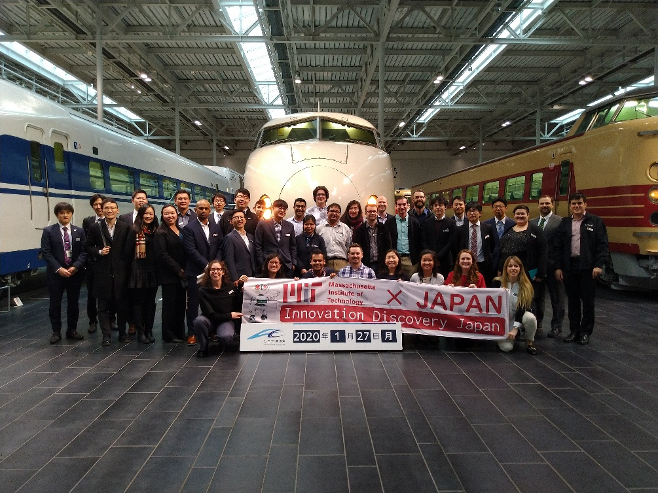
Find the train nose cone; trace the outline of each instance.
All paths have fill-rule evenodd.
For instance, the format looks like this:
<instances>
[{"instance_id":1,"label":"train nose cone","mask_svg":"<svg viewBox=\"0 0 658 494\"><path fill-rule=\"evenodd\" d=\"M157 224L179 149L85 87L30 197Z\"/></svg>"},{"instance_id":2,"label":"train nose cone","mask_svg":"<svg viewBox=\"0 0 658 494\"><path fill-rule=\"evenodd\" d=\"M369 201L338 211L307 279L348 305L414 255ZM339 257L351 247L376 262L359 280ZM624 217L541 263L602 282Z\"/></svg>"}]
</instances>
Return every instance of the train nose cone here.
<instances>
[{"instance_id":1,"label":"train nose cone","mask_svg":"<svg viewBox=\"0 0 658 494\"><path fill-rule=\"evenodd\" d=\"M329 190L329 197L328 204L336 202L344 206L349 201L355 199L359 199L360 195L356 185L352 181L350 171L338 169L339 163L328 161L325 164L316 162L310 162L289 177L284 183L280 192L280 197L293 199L288 203L292 204L295 197L305 197L310 207L313 203L311 193L316 186L323 185Z\"/></svg>"}]
</instances>

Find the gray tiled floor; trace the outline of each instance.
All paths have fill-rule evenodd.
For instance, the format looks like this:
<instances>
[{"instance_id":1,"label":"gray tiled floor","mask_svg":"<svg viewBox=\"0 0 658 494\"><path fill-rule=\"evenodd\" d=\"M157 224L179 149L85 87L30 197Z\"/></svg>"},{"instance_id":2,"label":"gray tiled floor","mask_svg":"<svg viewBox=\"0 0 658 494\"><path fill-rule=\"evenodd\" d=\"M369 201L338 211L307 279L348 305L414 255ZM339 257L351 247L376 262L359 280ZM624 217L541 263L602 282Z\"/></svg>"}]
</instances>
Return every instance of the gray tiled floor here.
<instances>
[{"instance_id":1,"label":"gray tiled floor","mask_svg":"<svg viewBox=\"0 0 658 494\"><path fill-rule=\"evenodd\" d=\"M647 295L598 291L597 326L591 344L586 347L538 338L539 356L531 357L519 347L511 355L497 352L495 344L441 339L427 342L406 336L403 353L214 354L204 361L193 356L194 348L163 343L101 347L99 333L73 344L48 345L47 300L25 299L25 306L0 315L0 491L160 491L175 492L293 491L304 492L331 491L653 491L658 490L658 341L655 300Z\"/></svg>"}]
</instances>

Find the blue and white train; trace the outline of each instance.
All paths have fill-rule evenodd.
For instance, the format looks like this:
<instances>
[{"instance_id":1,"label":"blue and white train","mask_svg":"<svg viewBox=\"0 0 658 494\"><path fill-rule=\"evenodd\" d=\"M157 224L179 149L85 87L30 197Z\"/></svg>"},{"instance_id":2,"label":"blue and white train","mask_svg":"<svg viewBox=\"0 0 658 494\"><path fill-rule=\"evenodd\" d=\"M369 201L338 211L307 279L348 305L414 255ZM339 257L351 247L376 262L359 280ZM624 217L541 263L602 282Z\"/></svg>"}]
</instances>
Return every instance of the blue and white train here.
<instances>
[{"instance_id":1,"label":"blue and white train","mask_svg":"<svg viewBox=\"0 0 658 494\"><path fill-rule=\"evenodd\" d=\"M303 197L309 207L313 205L312 190L319 185L325 185L329 191L329 203L338 202L344 209L349 200L359 200L364 206L371 195L384 195L391 199L394 189L393 169L389 155L384 150L375 127L363 118L345 114L322 112L308 112L295 114L271 120L260 129L254 149L248 159L245 172L245 186L251 193L252 203L264 194L272 199L281 198L287 201L291 212L295 197Z\"/></svg>"},{"instance_id":2,"label":"blue and white train","mask_svg":"<svg viewBox=\"0 0 658 494\"><path fill-rule=\"evenodd\" d=\"M218 173L139 138L89 118L25 89L5 81L0 81L0 281L14 283L23 275L45 265L38 255L42 229L56 221L53 211L54 205L61 200L73 203L75 210L73 224L81 225L83 218L93 213L87 200L96 192L116 199L122 212L131 210L131 193L138 188L146 191L150 202L158 207L170 203L176 189L190 190L193 203L202 198L210 199L217 190L223 192L230 203L236 189L241 186L242 176L227 168Z\"/></svg>"}]
</instances>

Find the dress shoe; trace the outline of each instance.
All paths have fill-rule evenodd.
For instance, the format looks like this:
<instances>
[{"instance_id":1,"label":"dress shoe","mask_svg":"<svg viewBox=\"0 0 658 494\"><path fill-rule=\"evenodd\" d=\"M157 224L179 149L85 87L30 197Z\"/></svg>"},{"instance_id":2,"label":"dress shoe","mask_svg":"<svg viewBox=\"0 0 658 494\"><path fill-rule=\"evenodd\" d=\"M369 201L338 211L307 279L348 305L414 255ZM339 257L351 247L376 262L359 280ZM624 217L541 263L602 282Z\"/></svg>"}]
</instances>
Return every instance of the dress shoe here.
<instances>
[{"instance_id":1,"label":"dress shoe","mask_svg":"<svg viewBox=\"0 0 658 494\"><path fill-rule=\"evenodd\" d=\"M195 336L193 335L191 336L189 336L187 340L187 345L190 346L194 346L197 344L197 340Z\"/></svg>"},{"instance_id":2,"label":"dress shoe","mask_svg":"<svg viewBox=\"0 0 658 494\"><path fill-rule=\"evenodd\" d=\"M145 336L148 338L150 343L155 343L156 340L155 339L153 336L152 332Z\"/></svg>"},{"instance_id":3,"label":"dress shoe","mask_svg":"<svg viewBox=\"0 0 658 494\"><path fill-rule=\"evenodd\" d=\"M132 341L130 337L128 335L124 334L122 335L120 334L118 338L118 341L121 343L129 343Z\"/></svg>"},{"instance_id":4,"label":"dress shoe","mask_svg":"<svg viewBox=\"0 0 658 494\"><path fill-rule=\"evenodd\" d=\"M570 343L578 340L580 335L577 333L572 332L566 337L565 337L563 341L566 343Z\"/></svg>"},{"instance_id":5,"label":"dress shoe","mask_svg":"<svg viewBox=\"0 0 658 494\"><path fill-rule=\"evenodd\" d=\"M85 337L81 335L76 331L72 331L74 332L67 332L66 335L66 339L81 340L85 339L83 338Z\"/></svg>"},{"instance_id":6,"label":"dress shoe","mask_svg":"<svg viewBox=\"0 0 658 494\"><path fill-rule=\"evenodd\" d=\"M210 333L209 338L211 341L215 342L219 341L219 337L215 334L211 334Z\"/></svg>"},{"instance_id":7,"label":"dress shoe","mask_svg":"<svg viewBox=\"0 0 658 494\"><path fill-rule=\"evenodd\" d=\"M207 356L207 351L198 350L196 353L196 356L200 358L203 358Z\"/></svg>"},{"instance_id":8,"label":"dress shoe","mask_svg":"<svg viewBox=\"0 0 658 494\"><path fill-rule=\"evenodd\" d=\"M50 344L54 344L59 342L60 340L61 342L61 333L59 332L53 332L53 333L50 339Z\"/></svg>"},{"instance_id":9,"label":"dress shoe","mask_svg":"<svg viewBox=\"0 0 658 494\"><path fill-rule=\"evenodd\" d=\"M590 339L588 334L582 333L578 339L578 343L581 345L586 345L589 343Z\"/></svg>"},{"instance_id":10,"label":"dress shoe","mask_svg":"<svg viewBox=\"0 0 658 494\"><path fill-rule=\"evenodd\" d=\"M97 330L97 323L95 322L93 322L89 324L88 333L91 334L95 333Z\"/></svg>"},{"instance_id":11,"label":"dress shoe","mask_svg":"<svg viewBox=\"0 0 658 494\"><path fill-rule=\"evenodd\" d=\"M562 335L562 331L561 330L557 328L554 328L550 330L547 335L548 338L558 338Z\"/></svg>"},{"instance_id":12,"label":"dress shoe","mask_svg":"<svg viewBox=\"0 0 658 494\"><path fill-rule=\"evenodd\" d=\"M150 341L148 337L147 338L143 331L139 331L137 339L138 342L144 344L150 344Z\"/></svg>"},{"instance_id":13,"label":"dress shoe","mask_svg":"<svg viewBox=\"0 0 658 494\"><path fill-rule=\"evenodd\" d=\"M133 324L129 324L128 334L131 335L135 335L136 333L136 326Z\"/></svg>"},{"instance_id":14,"label":"dress shoe","mask_svg":"<svg viewBox=\"0 0 658 494\"><path fill-rule=\"evenodd\" d=\"M532 355L536 355L538 352L537 348L533 345L527 345L526 349L528 353Z\"/></svg>"},{"instance_id":15,"label":"dress shoe","mask_svg":"<svg viewBox=\"0 0 658 494\"><path fill-rule=\"evenodd\" d=\"M111 343L110 337L106 336L104 336L102 342L102 346L109 346Z\"/></svg>"}]
</instances>

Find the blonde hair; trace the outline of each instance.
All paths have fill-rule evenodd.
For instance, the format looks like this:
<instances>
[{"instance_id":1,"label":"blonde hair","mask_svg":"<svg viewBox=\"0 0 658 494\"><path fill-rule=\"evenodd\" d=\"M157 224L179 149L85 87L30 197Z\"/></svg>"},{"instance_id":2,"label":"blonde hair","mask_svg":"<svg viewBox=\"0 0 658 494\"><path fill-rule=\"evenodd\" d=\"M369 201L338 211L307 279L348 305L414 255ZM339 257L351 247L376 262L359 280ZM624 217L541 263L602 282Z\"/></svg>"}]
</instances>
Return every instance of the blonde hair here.
<instances>
[{"instance_id":1,"label":"blonde hair","mask_svg":"<svg viewBox=\"0 0 658 494\"><path fill-rule=\"evenodd\" d=\"M501 287L505 288L509 288L510 283L507 270L508 265L512 262L518 265L520 269L518 277L518 283L519 287L517 304L517 308L519 307L530 310L534 295L534 291L531 282L526 274L524 266L519 257L515 256L510 256L505 261L502 272L501 281Z\"/></svg>"}]
</instances>

